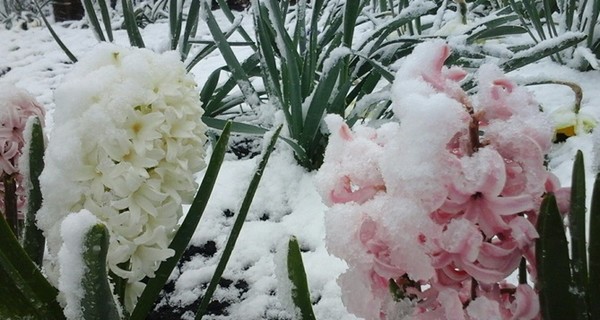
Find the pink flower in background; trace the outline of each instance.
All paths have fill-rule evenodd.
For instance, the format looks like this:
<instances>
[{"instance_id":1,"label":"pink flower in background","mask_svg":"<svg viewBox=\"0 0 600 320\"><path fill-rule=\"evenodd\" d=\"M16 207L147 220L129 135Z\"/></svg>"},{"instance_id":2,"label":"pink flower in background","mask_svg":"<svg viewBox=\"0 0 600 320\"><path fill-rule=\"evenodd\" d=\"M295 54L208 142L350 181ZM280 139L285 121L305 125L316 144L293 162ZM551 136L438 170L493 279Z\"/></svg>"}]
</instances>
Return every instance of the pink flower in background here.
<instances>
[{"instance_id":1,"label":"pink flower in background","mask_svg":"<svg viewBox=\"0 0 600 320\"><path fill-rule=\"evenodd\" d=\"M420 44L399 68L392 92L395 121L376 129L358 124L350 130L341 117L326 117L331 134L323 165L316 178L322 197L331 208L326 219L328 249L348 263L349 270L339 278L343 301L350 312L369 320L414 319L455 319L459 320L494 319L539 319L538 293L528 284L510 284L505 279L515 272L524 258L531 278L535 282L535 239L539 236L535 228L540 201L545 191L559 194L561 210L568 208L567 192L544 166L544 155L551 145L552 127L546 116L542 114L528 92L511 81L496 66L483 66L478 73L479 93L472 101L459 82L467 75L462 69L443 66L450 53L449 47L440 40ZM418 121L431 112L431 125ZM334 244L335 239L344 239L344 244Z\"/></svg>"},{"instance_id":2,"label":"pink flower in background","mask_svg":"<svg viewBox=\"0 0 600 320\"><path fill-rule=\"evenodd\" d=\"M25 143L24 132L28 119L33 116L37 116L43 125L45 112L42 106L26 91L10 85L4 85L0 90L0 175L3 181L4 178L12 175L16 182L16 187L18 219L23 219L23 209L26 203L26 194L23 183L23 176L19 171L19 160L22 154ZM4 213L4 185L1 181L0 194L0 210Z\"/></svg>"}]
</instances>

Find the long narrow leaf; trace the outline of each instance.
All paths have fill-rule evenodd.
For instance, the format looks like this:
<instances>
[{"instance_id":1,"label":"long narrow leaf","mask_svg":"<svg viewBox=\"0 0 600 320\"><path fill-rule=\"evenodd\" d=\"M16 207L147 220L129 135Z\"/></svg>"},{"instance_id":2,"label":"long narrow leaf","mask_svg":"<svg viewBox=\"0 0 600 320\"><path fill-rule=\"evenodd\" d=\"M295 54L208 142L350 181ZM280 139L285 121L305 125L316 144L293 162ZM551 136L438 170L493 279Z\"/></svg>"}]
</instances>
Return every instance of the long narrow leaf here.
<instances>
[{"instance_id":1,"label":"long narrow leaf","mask_svg":"<svg viewBox=\"0 0 600 320\"><path fill-rule=\"evenodd\" d=\"M130 320L144 320L151 309L160 292L177 263L183 254L203 214L213 189L224 158L228 143L231 130L231 124L226 124L223 129L221 136L215 146L203 179L199 189L184 220L171 243L170 248L175 251L174 256L162 262L154 277L149 280L136 305L130 316Z\"/></svg>"},{"instance_id":2,"label":"long narrow leaf","mask_svg":"<svg viewBox=\"0 0 600 320\"><path fill-rule=\"evenodd\" d=\"M577 311L575 305L575 299L571 290L572 280L569 259L568 245L563 224L554 195L550 194L543 199L538 220L538 232L540 236L536 241L536 254L541 311L542 318L545 320L554 320L577 319Z\"/></svg>"},{"instance_id":3,"label":"long narrow leaf","mask_svg":"<svg viewBox=\"0 0 600 320\"><path fill-rule=\"evenodd\" d=\"M288 245L287 266L288 276L293 285L291 292L293 302L300 311L300 318L304 320L316 320L312 307L308 285L305 271L298 242L294 236L289 239Z\"/></svg>"},{"instance_id":4,"label":"long narrow leaf","mask_svg":"<svg viewBox=\"0 0 600 320\"><path fill-rule=\"evenodd\" d=\"M58 35L56 33L48 21L43 13L42 14L43 11L39 4L38 4L37 0L32 0L35 5L41 17L49 31L55 41L71 61L71 62L76 63L78 60L62 41Z\"/></svg>"},{"instance_id":5,"label":"long narrow leaf","mask_svg":"<svg viewBox=\"0 0 600 320\"><path fill-rule=\"evenodd\" d=\"M207 2L203 2L204 9L206 12L206 22L211 33L214 38L221 53L227 64L231 69L232 75L236 80L240 89L246 98L248 104L252 106L258 106L260 103L257 94L246 73L242 67L230 46L227 42L225 37L209 7Z\"/></svg>"},{"instance_id":6,"label":"long narrow leaf","mask_svg":"<svg viewBox=\"0 0 600 320\"><path fill-rule=\"evenodd\" d=\"M32 124L31 136L26 138L28 140L29 150L28 158L29 162L29 172L24 175L28 180L26 184L27 188L27 212L25 216L25 222L23 238L23 247L28 255L37 265L41 267L43 257L45 241L42 231L37 228L36 223L36 216L42 204L42 196L40 187L39 178L44 167L44 137L39 118L35 117Z\"/></svg>"},{"instance_id":7,"label":"long narrow leaf","mask_svg":"<svg viewBox=\"0 0 600 320\"><path fill-rule=\"evenodd\" d=\"M575 295L578 313L577 319L589 319L586 306L586 296L585 294L588 280L587 265L586 230L586 196L585 173L583 154L579 149L576 155L572 173L571 195L569 219L571 254L571 265L574 283L574 289L578 292L585 293L580 295Z\"/></svg>"},{"instance_id":8,"label":"long narrow leaf","mask_svg":"<svg viewBox=\"0 0 600 320\"><path fill-rule=\"evenodd\" d=\"M263 175L264 170L268 162L270 156L274 148L282 127L280 126L275 132L272 137L258 166L258 167L250 183L246 194L229 236L222 254L212 278L202 299L196 315L196 319L202 319L207 309L208 305L225 269L230 257L251 205L255 194Z\"/></svg>"},{"instance_id":9,"label":"long narrow leaf","mask_svg":"<svg viewBox=\"0 0 600 320\"><path fill-rule=\"evenodd\" d=\"M590 209L589 228L589 243L588 247L589 259L588 297L591 319L600 319L600 304L596 302L600 300L600 174L597 174L595 180Z\"/></svg>"},{"instance_id":10,"label":"long narrow leaf","mask_svg":"<svg viewBox=\"0 0 600 320\"><path fill-rule=\"evenodd\" d=\"M81 300L81 306L83 319L88 320L120 320L119 314L108 279L106 259L109 245L109 235L108 230L104 224L98 223L90 228L85 234L83 244L83 252L82 256L85 272L81 280L81 284L84 294Z\"/></svg>"},{"instance_id":11,"label":"long narrow leaf","mask_svg":"<svg viewBox=\"0 0 600 320\"><path fill-rule=\"evenodd\" d=\"M229 121L207 117L202 117L203 122L209 127L214 128L212 129L222 130L226 124L226 123L231 122L231 131L237 133L258 135L262 135L268 131L267 129L260 127L252 125L239 122ZM284 137L280 135L279 138L280 139L288 144L294 151L300 163L306 163L308 159L306 152L296 141L289 138Z\"/></svg>"},{"instance_id":12,"label":"long narrow leaf","mask_svg":"<svg viewBox=\"0 0 600 320\"><path fill-rule=\"evenodd\" d=\"M576 45L586 39L586 34L576 33L570 33L561 38L552 39L541 42L528 50L522 51L517 54L509 60L499 65L505 72L509 72L539 60L543 58L559 52L565 49Z\"/></svg>"},{"instance_id":13,"label":"long narrow leaf","mask_svg":"<svg viewBox=\"0 0 600 320\"><path fill-rule=\"evenodd\" d=\"M177 47L179 42L179 38L181 33L183 16L182 0L169 0L169 24L171 44L171 50L175 50Z\"/></svg>"},{"instance_id":14,"label":"long narrow leaf","mask_svg":"<svg viewBox=\"0 0 600 320\"><path fill-rule=\"evenodd\" d=\"M185 60L191 48L191 44L189 42L190 39L194 37L198 25L198 21L200 9L200 0L192 0L189 9L186 23L182 40L182 46L180 50L182 56L182 60ZM210 9L207 10L210 12Z\"/></svg>"},{"instance_id":15,"label":"long narrow leaf","mask_svg":"<svg viewBox=\"0 0 600 320\"><path fill-rule=\"evenodd\" d=\"M124 21L129 39L131 46L142 48L146 47L145 46L143 39L138 28L134 13L133 7L132 0L122 0L123 15Z\"/></svg>"},{"instance_id":16,"label":"long narrow leaf","mask_svg":"<svg viewBox=\"0 0 600 320\"><path fill-rule=\"evenodd\" d=\"M100 23L97 17L94 6L93 5L92 0L82 0L88 19L89 22L93 30L97 37L100 41L106 41L106 38L104 37L104 33L100 25Z\"/></svg>"},{"instance_id":17,"label":"long narrow leaf","mask_svg":"<svg viewBox=\"0 0 600 320\"><path fill-rule=\"evenodd\" d=\"M102 19L108 40L108 41L112 42L113 40L113 36L111 23L107 2L102 0L99 0L98 2Z\"/></svg>"},{"instance_id":18,"label":"long narrow leaf","mask_svg":"<svg viewBox=\"0 0 600 320\"><path fill-rule=\"evenodd\" d=\"M17 290L13 292L5 292L0 289L0 293L24 297L27 303L23 305L8 305L12 300L5 296L0 296L0 311L8 313L6 314L0 314L1 318L6 319L15 318L20 314L25 314L24 318L37 315L39 319L65 319L62 310L56 299L58 292L45 278L25 252L12 232L2 214L0 214L0 287L5 287Z\"/></svg>"}]
</instances>

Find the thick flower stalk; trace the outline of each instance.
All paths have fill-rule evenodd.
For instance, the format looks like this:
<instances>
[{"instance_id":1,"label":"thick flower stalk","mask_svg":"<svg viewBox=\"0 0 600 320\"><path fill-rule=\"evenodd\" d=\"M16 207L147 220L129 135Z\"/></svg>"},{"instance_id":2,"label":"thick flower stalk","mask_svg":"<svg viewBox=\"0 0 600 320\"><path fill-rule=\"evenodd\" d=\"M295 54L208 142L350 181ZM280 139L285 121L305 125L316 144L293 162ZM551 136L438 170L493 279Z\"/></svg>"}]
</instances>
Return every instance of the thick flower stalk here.
<instances>
[{"instance_id":1,"label":"thick flower stalk","mask_svg":"<svg viewBox=\"0 0 600 320\"><path fill-rule=\"evenodd\" d=\"M25 143L24 133L28 119L35 116L39 118L40 123L44 124L44 118L45 112L42 106L26 91L10 85L5 85L0 88L0 210L3 214L7 215L7 208L5 188L14 188L9 192L14 192L16 196L17 221L22 221L24 217L24 211L26 207L26 193L23 174L20 169L20 160L23 154ZM10 221L12 217L7 217Z\"/></svg>"},{"instance_id":2,"label":"thick flower stalk","mask_svg":"<svg viewBox=\"0 0 600 320\"><path fill-rule=\"evenodd\" d=\"M55 125L47 151L45 169L40 179L44 201L37 223L47 236L50 258L46 266L50 279L56 281L59 272L55 257L61 246L60 223L69 213L87 209L108 227L110 238L107 262L112 273L127 281L125 292L125 310L131 310L144 285L140 280L153 276L160 263L175 253L168 248L182 214L181 204L191 202L197 186L193 175L205 166L203 146L206 140L205 125L200 121L203 113L194 80L186 71L175 52L157 54L145 49L119 47L111 44L100 44L92 53L76 65L55 93L56 109L54 115Z\"/></svg>"},{"instance_id":3,"label":"thick flower stalk","mask_svg":"<svg viewBox=\"0 0 600 320\"><path fill-rule=\"evenodd\" d=\"M449 55L449 47L440 40L419 45L400 67L392 91L394 113L398 121L390 122L376 129L357 124L351 131L339 116L326 117L331 133L324 164L316 178L324 200L330 207L326 217L327 245L330 252L345 260L350 269L339 278L344 303L350 312L367 319L535 319L539 317L538 293L522 278L520 283L510 284L505 279L527 262L531 279L535 280L535 240L538 236L535 227L542 195L551 190L564 200L565 190L560 188L555 177L544 168L544 156L550 146L553 133L552 125L526 91L509 80L494 66L482 66L477 75L479 92L473 98L462 90L459 83L467 74L462 69L445 67L444 62Z\"/></svg>"}]
</instances>

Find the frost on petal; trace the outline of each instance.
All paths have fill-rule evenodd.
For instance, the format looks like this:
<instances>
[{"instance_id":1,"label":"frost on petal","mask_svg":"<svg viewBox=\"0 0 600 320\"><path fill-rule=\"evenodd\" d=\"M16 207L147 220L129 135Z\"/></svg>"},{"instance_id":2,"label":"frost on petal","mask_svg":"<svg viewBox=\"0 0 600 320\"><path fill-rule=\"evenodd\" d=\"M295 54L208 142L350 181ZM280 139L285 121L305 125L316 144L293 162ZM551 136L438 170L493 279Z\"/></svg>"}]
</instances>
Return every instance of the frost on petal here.
<instances>
[{"instance_id":1,"label":"frost on petal","mask_svg":"<svg viewBox=\"0 0 600 320\"><path fill-rule=\"evenodd\" d=\"M519 284L516 289L515 300L512 304L512 320L529 320L538 318L540 313L540 307L538 294L529 285L525 284Z\"/></svg>"},{"instance_id":2,"label":"frost on petal","mask_svg":"<svg viewBox=\"0 0 600 320\"><path fill-rule=\"evenodd\" d=\"M497 301L491 300L483 296L481 296L470 302L469 306L466 309L467 313L471 320L501 320L503 319L500 312L499 304Z\"/></svg>"}]
</instances>

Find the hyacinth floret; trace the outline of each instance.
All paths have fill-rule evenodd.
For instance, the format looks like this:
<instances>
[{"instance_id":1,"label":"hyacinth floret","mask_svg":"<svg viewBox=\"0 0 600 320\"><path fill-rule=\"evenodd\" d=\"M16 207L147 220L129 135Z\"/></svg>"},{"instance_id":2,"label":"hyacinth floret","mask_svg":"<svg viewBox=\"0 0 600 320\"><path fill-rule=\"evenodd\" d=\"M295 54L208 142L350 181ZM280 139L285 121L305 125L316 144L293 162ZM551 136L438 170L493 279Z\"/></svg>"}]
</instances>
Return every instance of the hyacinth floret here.
<instances>
[{"instance_id":1,"label":"hyacinth floret","mask_svg":"<svg viewBox=\"0 0 600 320\"><path fill-rule=\"evenodd\" d=\"M535 239L539 236L535 228L542 196L546 192L556 192L560 208L565 208L568 190L560 187L556 179L544 166L544 156L550 148L553 133L552 124L525 89L514 84L496 66L483 65L476 75L479 92L471 97L459 85L468 73L459 68L443 66L451 51L442 40L420 44L400 66L392 90L392 106L396 119L375 129L359 124L350 129L338 115L325 117L331 134L323 165L315 178L325 203L331 207L326 214L326 242L329 252L347 261L349 268L338 280L342 290L342 299L349 311L366 319L539 319L538 294L529 283L510 283L505 279L515 272L523 260L527 263L530 283L535 281Z\"/></svg>"},{"instance_id":2,"label":"hyacinth floret","mask_svg":"<svg viewBox=\"0 0 600 320\"><path fill-rule=\"evenodd\" d=\"M56 279L59 272L55 257L62 243L59 237L60 222L70 213L86 209L95 215L109 230L110 242L107 260L111 273L127 280L125 303L126 310L131 310L143 287L142 279L153 276L160 263L175 253L168 248L182 214L182 204L190 203L197 188L194 175L204 167L205 126L201 121L203 110L199 102L196 84L174 51L158 54L146 49L120 47L112 44L100 44L67 75L55 93L56 109L54 115L55 125L47 151L46 167L40 179L44 201L37 223L45 233L51 258L46 266L50 279Z\"/></svg>"}]
</instances>

